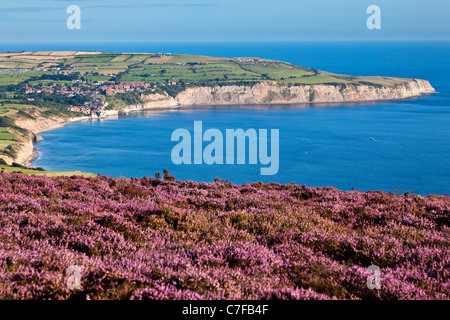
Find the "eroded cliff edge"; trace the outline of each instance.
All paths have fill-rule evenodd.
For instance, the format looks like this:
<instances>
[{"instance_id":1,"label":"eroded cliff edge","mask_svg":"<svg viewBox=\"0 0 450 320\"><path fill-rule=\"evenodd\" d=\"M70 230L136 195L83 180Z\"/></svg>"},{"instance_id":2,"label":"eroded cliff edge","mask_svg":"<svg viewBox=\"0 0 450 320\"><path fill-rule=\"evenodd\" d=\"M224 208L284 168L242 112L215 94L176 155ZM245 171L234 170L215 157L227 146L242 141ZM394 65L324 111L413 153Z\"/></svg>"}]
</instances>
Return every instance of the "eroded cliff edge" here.
<instances>
[{"instance_id":1,"label":"eroded cliff edge","mask_svg":"<svg viewBox=\"0 0 450 320\"><path fill-rule=\"evenodd\" d=\"M285 104L308 103L333 103L356 102L406 99L436 92L427 80L412 79L401 84L392 86L361 85L345 84L323 84L311 85L289 86L278 83L259 83L253 86L233 86L211 87L203 87L189 88L179 94L173 99L168 99L172 104L191 105L263 104Z\"/></svg>"}]
</instances>

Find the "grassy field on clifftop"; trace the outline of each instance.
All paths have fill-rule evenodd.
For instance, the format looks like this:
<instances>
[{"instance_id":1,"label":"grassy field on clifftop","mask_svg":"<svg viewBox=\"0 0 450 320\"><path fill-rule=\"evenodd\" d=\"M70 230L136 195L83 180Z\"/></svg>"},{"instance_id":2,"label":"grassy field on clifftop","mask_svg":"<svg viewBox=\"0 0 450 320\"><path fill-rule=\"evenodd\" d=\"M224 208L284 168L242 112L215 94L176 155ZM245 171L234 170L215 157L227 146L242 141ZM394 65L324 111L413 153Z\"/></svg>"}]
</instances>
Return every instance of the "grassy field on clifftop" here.
<instances>
[{"instance_id":1,"label":"grassy field on clifftop","mask_svg":"<svg viewBox=\"0 0 450 320\"><path fill-rule=\"evenodd\" d=\"M270 60L259 58L220 58L204 56L161 54L124 54L102 53L68 52L26 52L22 53L0 53L0 70L20 69L29 68L28 72L16 74L7 73L0 75L0 85L17 84L33 77L37 77L44 74L50 75L55 72L47 71L35 71L35 67L44 70L58 67L60 73L67 74L79 73L85 74L87 80L98 81L104 81L119 78L120 82L139 82L162 83L169 81L180 82L190 82L198 85L210 83L218 83L224 85L241 81L278 81L295 84L338 83L348 83L357 84L362 81L388 85L393 81L399 84L406 79L366 77L347 77L279 61Z\"/></svg>"}]
</instances>

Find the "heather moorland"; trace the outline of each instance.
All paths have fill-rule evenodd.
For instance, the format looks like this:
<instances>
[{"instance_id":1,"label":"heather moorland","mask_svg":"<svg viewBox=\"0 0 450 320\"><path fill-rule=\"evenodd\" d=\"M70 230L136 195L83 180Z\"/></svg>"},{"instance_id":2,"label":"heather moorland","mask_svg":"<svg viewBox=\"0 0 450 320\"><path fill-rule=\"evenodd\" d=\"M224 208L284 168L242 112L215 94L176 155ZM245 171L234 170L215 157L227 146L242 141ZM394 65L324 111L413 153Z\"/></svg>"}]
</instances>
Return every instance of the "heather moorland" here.
<instances>
[{"instance_id":1,"label":"heather moorland","mask_svg":"<svg viewBox=\"0 0 450 320\"><path fill-rule=\"evenodd\" d=\"M65 177L31 176L2 172L0 179L0 299L449 299L450 285L449 223L450 197L432 195L426 196L377 192L341 191L331 188L313 188L292 184L287 185L254 183L240 186L221 181L209 184L187 181L174 181L168 174L165 180L148 178L130 179L100 176L87 178L79 176ZM366 285L368 268L371 264L381 267L381 290L369 290ZM67 287L67 268L73 265L81 267L81 288L72 290Z\"/></svg>"}]
</instances>

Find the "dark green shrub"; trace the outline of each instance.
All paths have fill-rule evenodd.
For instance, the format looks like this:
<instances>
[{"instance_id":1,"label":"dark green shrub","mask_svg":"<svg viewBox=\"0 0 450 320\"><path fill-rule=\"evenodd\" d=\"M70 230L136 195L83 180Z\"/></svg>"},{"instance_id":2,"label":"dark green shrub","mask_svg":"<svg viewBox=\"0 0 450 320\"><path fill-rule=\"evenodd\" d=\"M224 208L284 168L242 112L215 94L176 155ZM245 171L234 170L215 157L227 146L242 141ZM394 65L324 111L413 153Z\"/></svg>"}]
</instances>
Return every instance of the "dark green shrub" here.
<instances>
[{"instance_id":1,"label":"dark green shrub","mask_svg":"<svg viewBox=\"0 0 450 320\"><path fill-rule=\"evenodd\" d=\"M13 158L16 156L16 152L13 147L12 145L9 145L2 150L0 150L0 152Z\"/></svg>"},{"instance_id":2,"label":"dark green shrub","mask_svg":"<svg viewBox=\"0 0 450 320\"><path fill-rule=\"evenodd\" d=\"M3 117L0 117L0 127L9 127L14 126L14 125L13 121L9 118L5 116L1 116Z\"/></svg>"},{"instance_id":3,"label":"dark green shrub","mask_svg":"<svg viewBox=\"0 0 450 320\"><path fill-rule=\"evenodd\" d=\"M24 169L28 169L27 167L15 162L13 162L12 164L12 168L13 167Z\"/></svg>"},{"instance_id":4,"label":"dark green shrub","mask_svg":"<svg viewBox=\"0 0 450 320\"><path fill-rule=\"evenodd\" d=\"M34 120L37 119L26 112L22 110L19 110L17 114L18 116Z\"/></svg>"}]
</instances>

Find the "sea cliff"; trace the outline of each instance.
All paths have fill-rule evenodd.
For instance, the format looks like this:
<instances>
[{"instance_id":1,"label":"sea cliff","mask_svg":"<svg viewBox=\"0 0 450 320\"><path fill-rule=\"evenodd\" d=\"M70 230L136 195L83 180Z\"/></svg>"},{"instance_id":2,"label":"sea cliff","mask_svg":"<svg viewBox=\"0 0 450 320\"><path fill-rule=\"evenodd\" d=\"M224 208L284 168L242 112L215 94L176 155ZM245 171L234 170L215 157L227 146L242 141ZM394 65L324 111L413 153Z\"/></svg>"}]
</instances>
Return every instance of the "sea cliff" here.
<instances>
[{"instance_id":1,"label":"sea cliff","mask_svg":"<svg viewBox=\"0 0 450 320\"><path fill-rule=\"evenodd\" d=\"M151 109L190 106L223 105L281 104L337 103L346 103L408 99L427 94L434 94L435 90L428 81L419 79L412 79L398 85L386 86L379 85L327 84L289 86L285 84L275 82L271 83L262 82L252 86L225 86L188 88L180 93L175 97L159 94L141 96L144 103L127 107L126 111L144 109Z\"/></svg>"},{"instance_id":2,"label":"sea cliff","mask_svg":"<svg viewBox=\"0 0 450 320\"><path fill-rule=\"evenodd\" d=\"M218 104L222 105L231 104L285 104L308 103L332 103L357 102L387 100L395 100L415 97L436 92L427 80L414 79L398 85L392 86L357 85L347 84L325 84L309 85L289 86L278 83L259 83L253 86L237 86L205 87L189 88L176 96L175 102L184 105L201 105Z\"/></svg>"}]
</instances>

